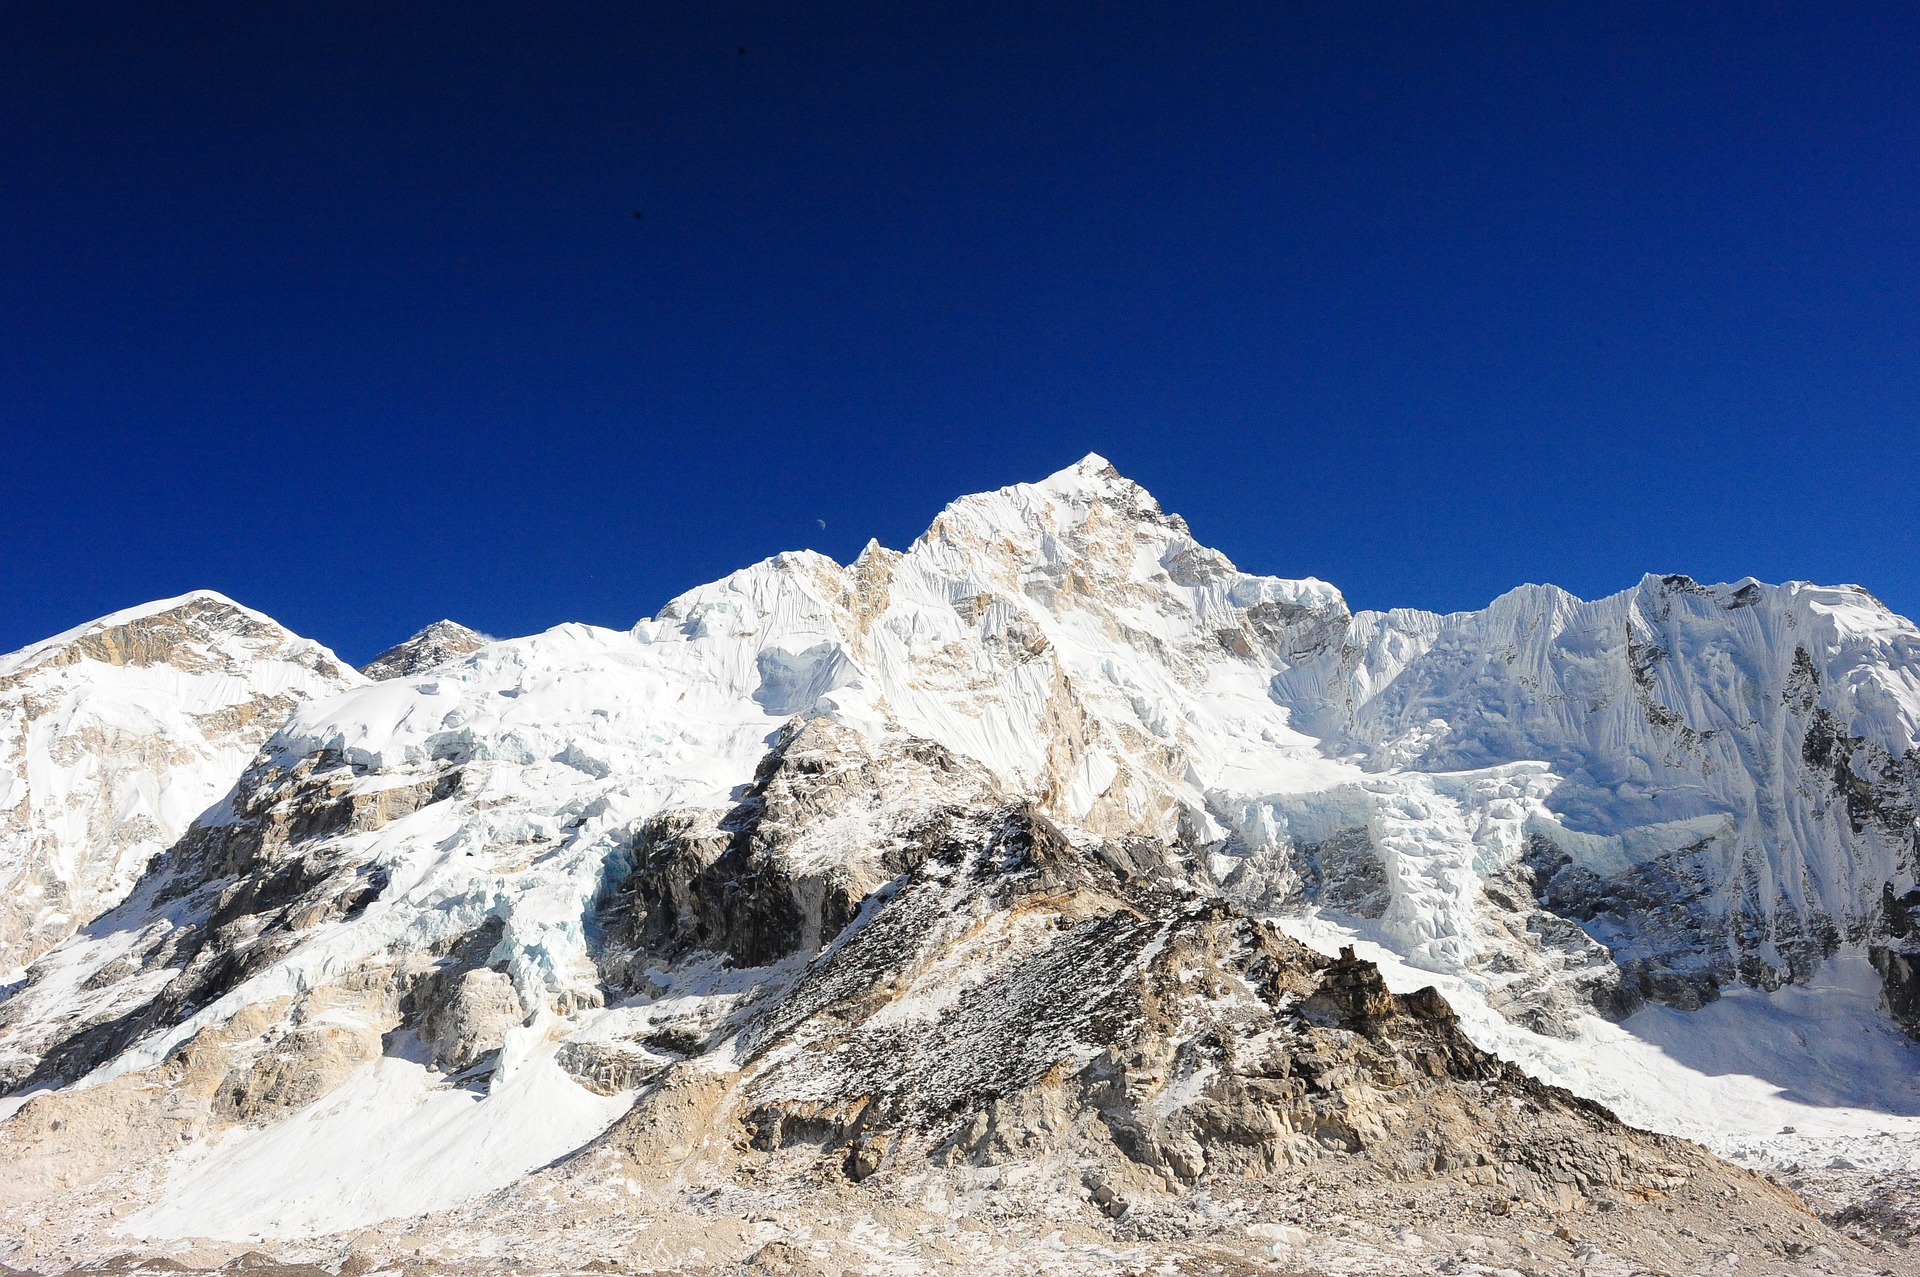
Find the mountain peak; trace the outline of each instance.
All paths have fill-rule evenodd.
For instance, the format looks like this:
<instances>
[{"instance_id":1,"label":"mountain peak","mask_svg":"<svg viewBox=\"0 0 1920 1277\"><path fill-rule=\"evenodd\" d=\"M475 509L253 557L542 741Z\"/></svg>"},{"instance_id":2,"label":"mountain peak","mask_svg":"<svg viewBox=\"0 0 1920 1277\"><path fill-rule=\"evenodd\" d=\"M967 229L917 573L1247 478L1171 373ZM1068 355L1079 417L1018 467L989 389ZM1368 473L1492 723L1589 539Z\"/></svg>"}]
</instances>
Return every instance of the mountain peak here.
<instances>
[{"instance_id":1,"label":"mountain peak","mask_svg":"<svg viewBox=\"0 0 1920 1277\"><path fill-rule=\"evenodd\" d=\"M268 618L213 590L201 589L120 609L61 632L0 657L0 674L22 669L58 650L163 617L204 618L223 616L240 623L243 628L264 627L280 628Z\"/></svg>"},{"instance_id":2,"label":"mountain peak","mask_svg":"<svg viewBox=\"0 0 1920 1277\"><path fill-rule=\"evenodd\" d=\"M401 643L381 653L360 669L361 673L376 681L419 674L485 646L494 641L492 637L447 619L442 619L425 627Z\"/></svg>"},{"instance_id":3,"label":"mountain peak","mask_svg":"<svg viewBox=\"0 0 1920 1277\"><path fill-rule=\"evenodd\" d=\"M1091 451L1072 465L1055 472L1042 481L1042 486L1097 486L1115 481L1128 482L1106 457Z\"/></svg>"},{"instance_id":4,"label":"mountain peak","mask_svg":"<svg viewBox=\"0 0 1920 1277\"><path fill-rule=\"evenodd\" d=\"M1119 471L1108 459L1097 453L1089 453L1079 461L1048 476L1036 484L1015 486L1034 489L1070 499L1099 497L1109 502L1117 500L1124 505L1164 518L1158 503L1145 488Z\"/></svg>"}]
</instances>

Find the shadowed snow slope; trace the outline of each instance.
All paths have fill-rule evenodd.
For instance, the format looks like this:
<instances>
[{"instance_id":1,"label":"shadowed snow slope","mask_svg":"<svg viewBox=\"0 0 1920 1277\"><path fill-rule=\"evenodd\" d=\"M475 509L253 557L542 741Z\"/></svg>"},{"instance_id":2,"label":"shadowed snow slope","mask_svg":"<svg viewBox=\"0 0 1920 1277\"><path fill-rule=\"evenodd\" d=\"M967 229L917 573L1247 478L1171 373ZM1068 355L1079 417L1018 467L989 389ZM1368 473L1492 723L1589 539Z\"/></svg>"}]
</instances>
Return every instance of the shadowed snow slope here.
<instances>
[{"instance_id":1,"label":"shadowed snow slope","mask_svg":"<svg viewBox=\"0 0 1920 1277\"><path fill-rule=\"evenodd\" d=\"M967 1010L1017 959L1039 974L1115 900L1170 929L1104 932L1097 951L1150 972L1199 900L1220 911L1188 936L1262 991L1232 1033L1293 1013L1235 918L1270 918L1327 953L1356 943L1403 993L1438 984L1473 1042L1643 1122L1765 1160L1737 1109L1763 1091L1790 1109L1911 1114L1911 1051L1881 1008L1920 1016L1920 955L1911 954L1920 773L1920 634L1859 589L1657 578L1597 603L1525 586L1478 613L1351 613L1333 586L1243 574L1097 456L1040 482L957 500L903 553L871 545L847 567L811 552L781 555L684 594L626 632L576 625L432 657L432 667L368 682L280 630L243 630L254 684L228 672L224 706L266 688L285 724L223 802L245 759L179 797L137 846L62 879L113 904L159 845L172 844L124 903L40 957L0 1009L0 1080L28 1099L3 1126L14 1198L49 1213L76 1192L131 1191L150 1203L135 1231L315 1234L454 1205L585 1143L627 1109L725 1084L739 1140L827 1139L857 1182L893 1162L834 1074L825 1007L848 1025L960 1024L991 1037L996 1020ZM1242 1075L1181 1056L1184 1081L1107 1120L1124 1148L1173 1182L1223 1153L1174 1118ZM1015 808L1121 884L1041 895L990 884L1037 869L992 857ZM1369 1147L1372 1117L1322 1129L1263 1098L1268 1169ZM387 1144L418 1139L460 1161L463 1173L377 1191L353 1169ZM1810 988L1832 989L1870 1042L1848 1058L1792 1046ZM1090 1022L1054 1025L1045 1066L1086 1080L1106 1049ZM853 952L927 963L858 995L833 975ZM113 703L162 716L198 682L171 671ZM933 942L901 921L918 909L975 921ZM903 1096L900 1148L945 1128ZM158 608L203 609L271 625L204 594ZM12 671L84 640L77 632L7 660ZM996 1087L1042 1086L1011 1062ZM531 1105L559 1115L536 1134ZM1864 1137L1850 1117L1828 1135Z\"/></svg>"}]
</instances>

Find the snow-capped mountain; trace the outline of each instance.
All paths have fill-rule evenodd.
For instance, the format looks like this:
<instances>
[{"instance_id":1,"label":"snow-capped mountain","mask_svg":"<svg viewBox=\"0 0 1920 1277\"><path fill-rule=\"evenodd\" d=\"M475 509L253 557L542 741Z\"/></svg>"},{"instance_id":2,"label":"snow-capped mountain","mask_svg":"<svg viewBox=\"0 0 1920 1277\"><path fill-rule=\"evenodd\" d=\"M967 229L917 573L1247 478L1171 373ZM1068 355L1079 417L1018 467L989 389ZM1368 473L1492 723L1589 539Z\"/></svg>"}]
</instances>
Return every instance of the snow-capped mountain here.
<instances>
[{"instance_id":1,"label":"snow-capped mountain","mask_svg":"<svg viewBox=\"0 0 1920 1277\"><path fill-rule=\"evenodd\" d=\"M0 974L28 961L123 899L150 861L228 790L296 705L351 688L363 681L326 649L209 590L120 612L0 658Z\"/></svg>"},{"instance_id":2,"label":"snow-capped mountain","mask_svg":"<svg viewBox=\"0 0 1920 1277\"><path fill-rule=\"evenodd\" d=\"M1326 1259L1281 1198L1309 1184L1364 1217L1413 1175L1462 1212L1616 1207L1612 1247L1691 1245L1658 1221L1656 1200L1784 1228L1772 1188L1521 1077L1485 1051L1663 1129L1736 1146L1821 1101L1692 1086L1708 1072L1652 1045L1649 1027L1711 1022L1721 1042L1794 1031L1794 990L1816 984L1860 1031L1876 1092L1846 1091L1832 1138L1887 1134L1887 1165L1920 1165L1916 1114L1913 1053L1874 1004L1909 1013L1920 757L1920 633L1858 589L1656 579L1597 603L1527 586L1472 614L1351 613L1332 585L1243 574L1097 456L1042 481L957 500L903 553L871 545L849 565L787 553L685 594L627 632L576 625L464 650L435 641L292 711L229 796L206 807L118 907L42 955L0 1008L0 1078L17 1096L0 1132L14 1228L54 1229L77 1254L99 1236L402 1237L402 1216L474 1237L554 1200L605 1236L626 1201L691 1238L718 1203L817 1222L885 1208L900 1246L924 1247L959 1214L1068 1221L1096 1244L1219 1231ZM1256 1231L1216 1199L1264 1203Z\"/></svg>"}]
</instances>

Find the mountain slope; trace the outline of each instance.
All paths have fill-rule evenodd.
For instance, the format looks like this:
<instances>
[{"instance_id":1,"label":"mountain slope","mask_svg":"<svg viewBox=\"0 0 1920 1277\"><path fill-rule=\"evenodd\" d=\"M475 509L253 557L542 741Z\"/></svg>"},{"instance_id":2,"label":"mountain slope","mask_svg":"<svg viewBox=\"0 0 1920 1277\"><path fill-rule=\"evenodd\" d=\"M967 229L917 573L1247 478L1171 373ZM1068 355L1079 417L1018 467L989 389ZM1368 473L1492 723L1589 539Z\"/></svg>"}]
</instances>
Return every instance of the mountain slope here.
<instances>
[{"instance_id":1,"label":"mountain slope","mask_svg":"<svg viewBox=\"0 0 1920 1277\"><path fill-rule=\"evenodd\" d=\"M759 1232L728 1235L729 1219L782 1219L781 1250L833 1272L858 1259L974 1267L943 1238L957 1213L986 1222L1013 1266L1106 1270L1118 1248L1163 1256L1379 1256L1384 1223L1423 1245L1454 1245L1461 1219L1473 1219L1482 1258L1519 1258L1522 1232L1591 1206L1608 1218L1581 1228L1586 1255L1751 1254L1727 1229L1851 1253L1779 1188L1682 1143L1626 1129L1599 1107L1535 1082L1474 1047L1432 990L1397 998L1367 962L1326 959L1223 901L1194 857L1159 839L1068 836L970 762L929 741L813 720L780 732L749 785L727 810L673 807L642 822L590 916L597 1004L519 1014L511 922L455 909L429 944L402 941L296 980L262 980L299 940L329 949L385 903L339 859L353 835L316 826L296 857L247 832L211 837L171 869L170 882L214 881L210 852L241 871L229 886L176 898L179 930L216 937L149 1001L62 1040L49 1054L86 1080L30 1098L1 1130L12 1222L55 1253L75 1219L71 1188L90 1183L100 1203L154 1198L153 1155L187 1146L162 1198L118 1227L139 1236L295 1237L380 1251L431 1236L447 1255L490 1255L531 1216L569 1230L551 1264L678 1236L670 1262L766 1250ZM337 806L341 782L310 771L249 792L235 807L253 829L295 830ZM1072 1231L1090 1253L1070 1265L1020 1235L1038 1222ZM344 822L393 829L429 814L413 793L380 818L358 803ZM885 1216L897 1242L837 1226L841 1212ZM205 980L254 994L208 1017ZM193 1031L122 1053L184 1012ZM530 1173L612 1123L578 1158ZM1711 1219L1717 1243L1682 1231Z\"/></svg>"},{"instance_id":2,"label":"mountain slope","mask_svg":"<svg viewBox=\"0 0 1920 1277\"><path fill-rule=\"evenodd\" d=\"M128 609L0 658L0 972L28 961L125 897L153 855L173 842L196 816L221 797L296 705L356 686L361 680L325 649L210 591Z\"/></svg>"}]
</instances>

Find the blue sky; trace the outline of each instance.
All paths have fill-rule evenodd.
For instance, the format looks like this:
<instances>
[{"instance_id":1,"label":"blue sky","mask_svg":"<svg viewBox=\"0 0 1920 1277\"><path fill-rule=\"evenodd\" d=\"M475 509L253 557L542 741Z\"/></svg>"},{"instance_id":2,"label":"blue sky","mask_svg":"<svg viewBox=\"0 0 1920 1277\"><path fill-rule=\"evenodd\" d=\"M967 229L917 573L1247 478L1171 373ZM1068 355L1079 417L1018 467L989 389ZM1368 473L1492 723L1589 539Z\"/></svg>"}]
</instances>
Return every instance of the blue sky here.
<instances>
[{"instance_id":1,"label":"blue sky","mask_svg":"<svg viewBox=\"0 0 1920 1277\"><path fill-rule=\"evenodd\" d=\"M903 547L951 496L1042 475L1099 450L1248 570L1331 579L1357 607L1473 608L1520 581L1552 581L1589 597L1628 586L1644 571L1862 582L1901 612L1920 613L1920 75L1920 8L1894 5L863 5L15 3L0 13L0 650L133 603L208 585L360 660L442 614L505 635L572 620L627 626L681 590L782 549L811 546L845 561L870 537Z\"/></svg>"}]
</instances>

